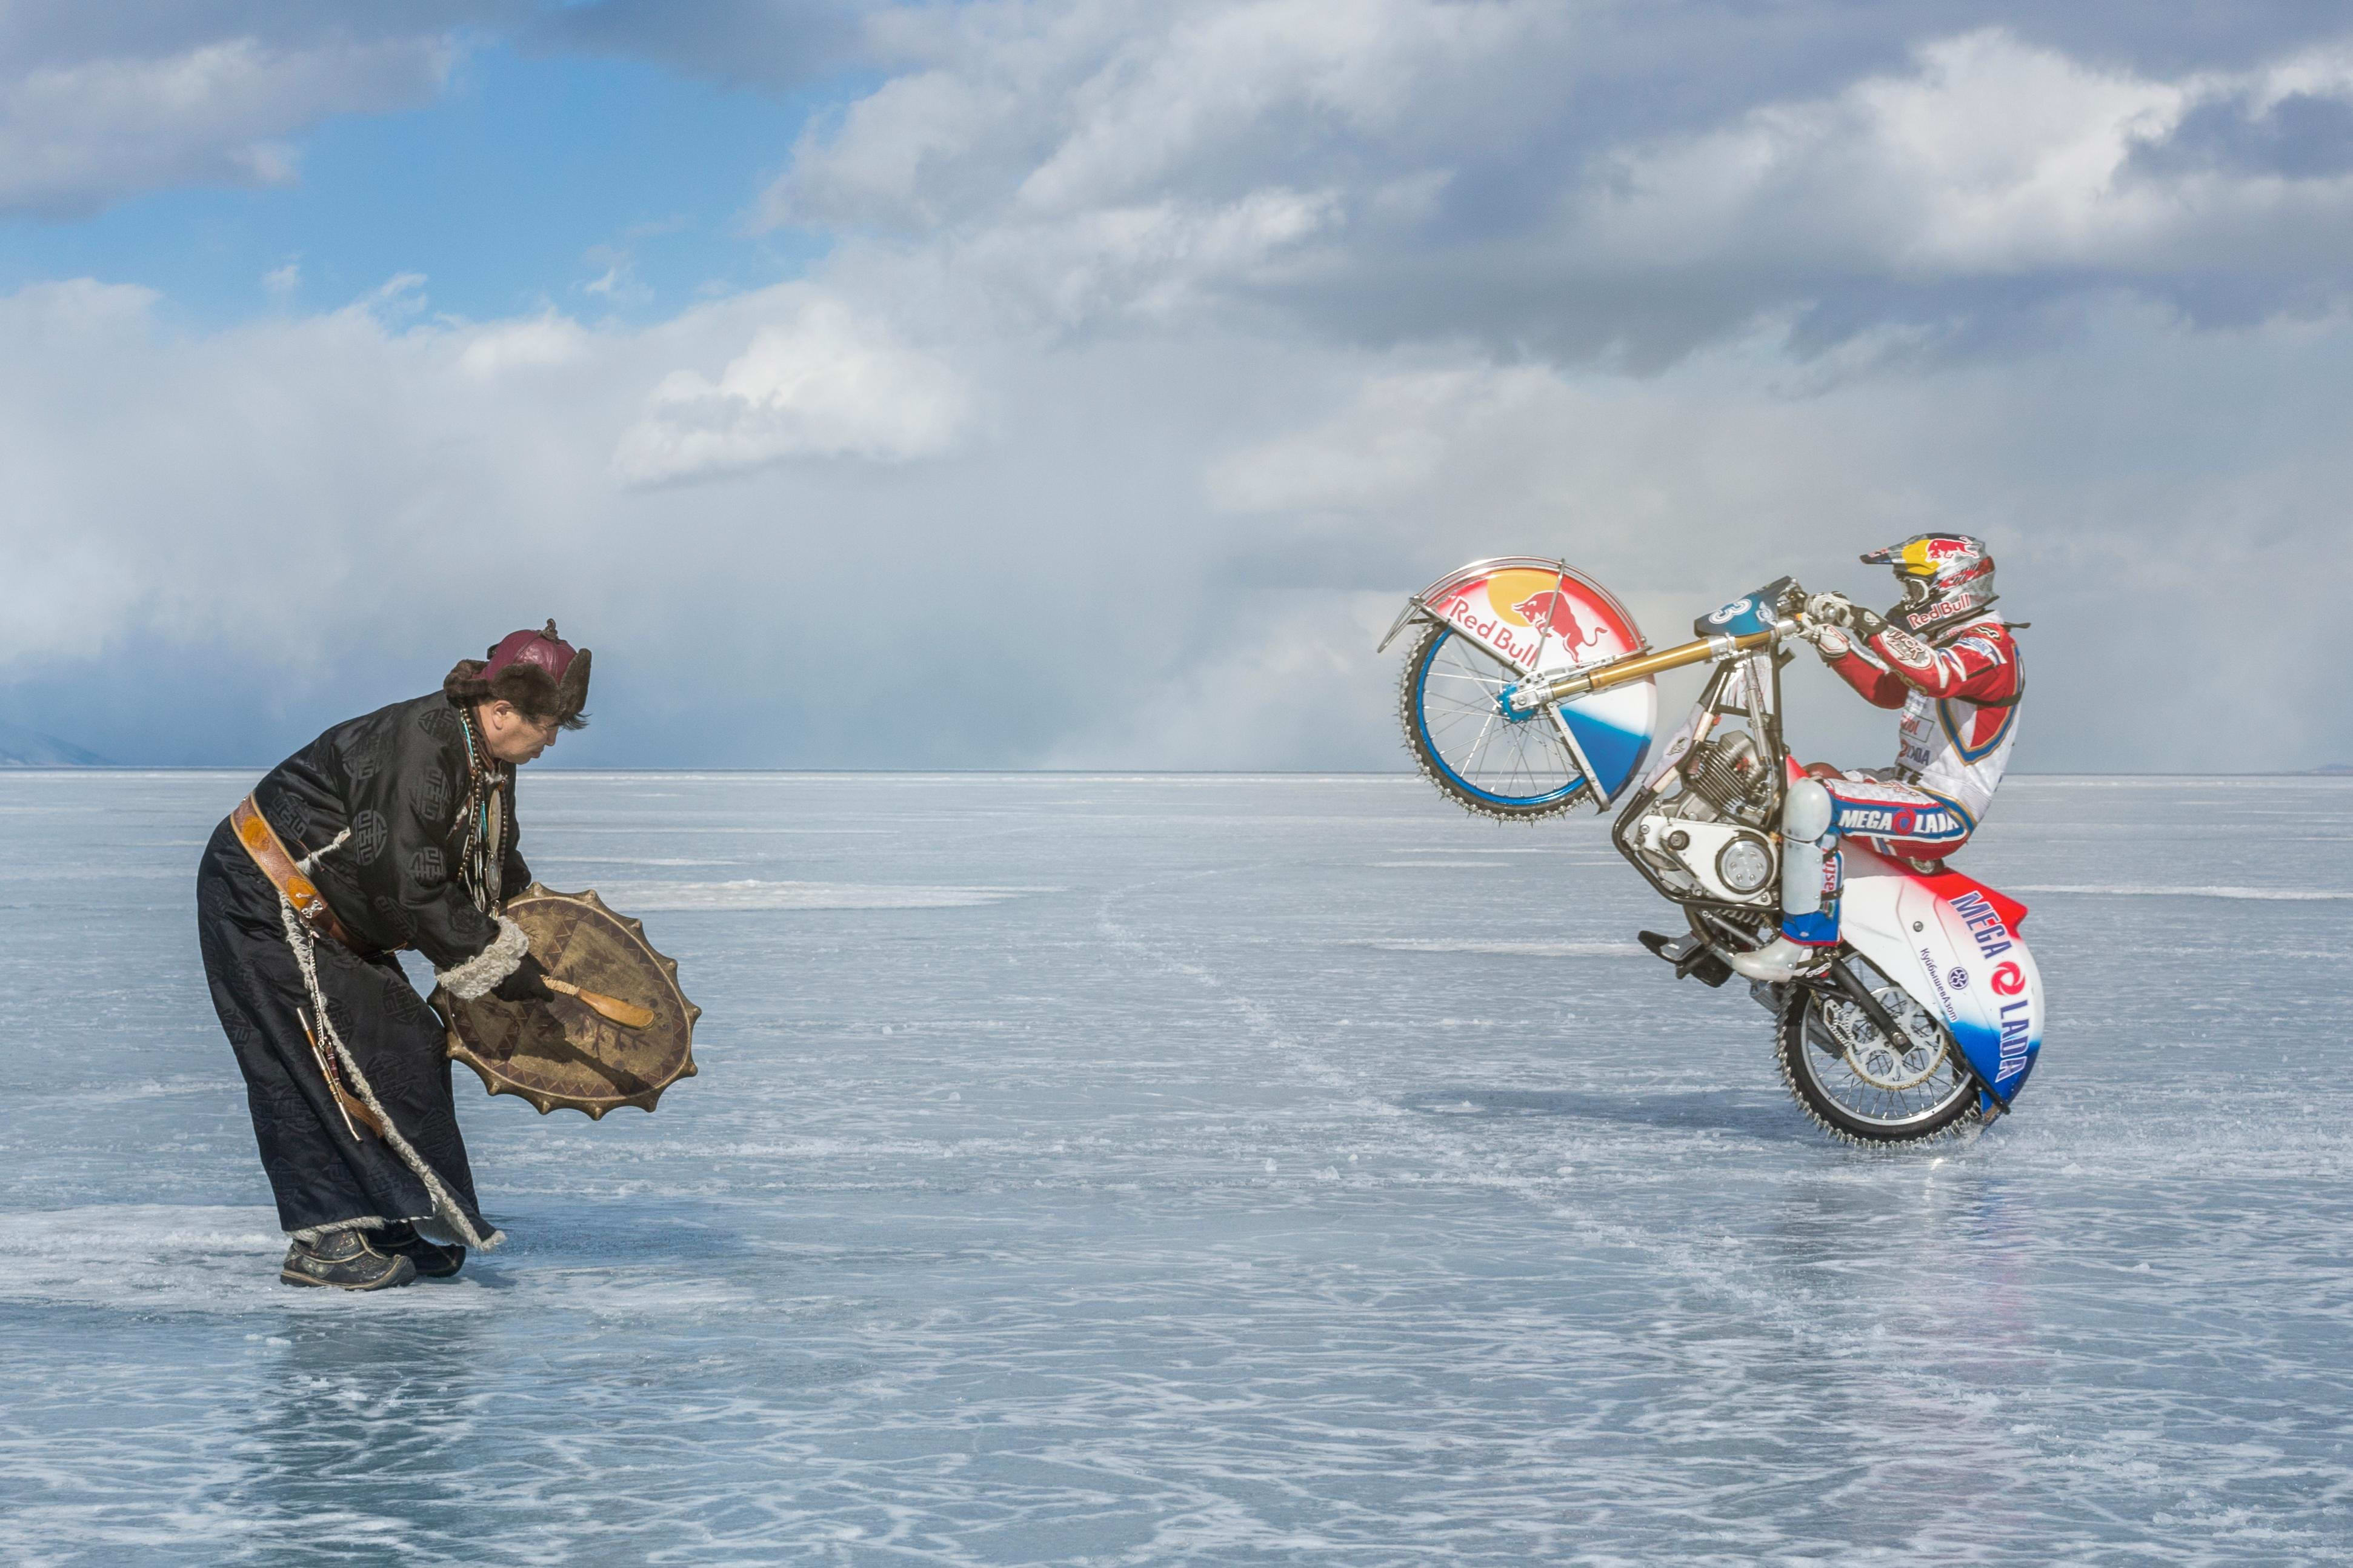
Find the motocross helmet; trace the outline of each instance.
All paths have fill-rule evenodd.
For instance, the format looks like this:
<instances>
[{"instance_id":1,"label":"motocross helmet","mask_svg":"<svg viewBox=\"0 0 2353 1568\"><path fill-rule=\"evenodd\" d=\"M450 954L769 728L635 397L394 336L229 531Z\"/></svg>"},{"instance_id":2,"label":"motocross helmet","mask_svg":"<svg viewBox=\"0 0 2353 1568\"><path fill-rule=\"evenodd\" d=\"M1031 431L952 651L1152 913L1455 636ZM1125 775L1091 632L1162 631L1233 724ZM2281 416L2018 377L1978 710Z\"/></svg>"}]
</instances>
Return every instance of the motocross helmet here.
<instances>
[{"instance_id":1,"label":"motocross helmet","mask_svg":"<svg viewBox=\"0 0 2353 1568\"><path fill-rule=\"evenodd\" d=\"M1860 556L1862 563L1891 566L1903 590L1903 600L1887 613L1886 621L1915 636L1936 638L1939 631L1974 617L1993 603L1995 563L1984 541L1964 534L1924 533Z\"/></svg>"}]
</instances>

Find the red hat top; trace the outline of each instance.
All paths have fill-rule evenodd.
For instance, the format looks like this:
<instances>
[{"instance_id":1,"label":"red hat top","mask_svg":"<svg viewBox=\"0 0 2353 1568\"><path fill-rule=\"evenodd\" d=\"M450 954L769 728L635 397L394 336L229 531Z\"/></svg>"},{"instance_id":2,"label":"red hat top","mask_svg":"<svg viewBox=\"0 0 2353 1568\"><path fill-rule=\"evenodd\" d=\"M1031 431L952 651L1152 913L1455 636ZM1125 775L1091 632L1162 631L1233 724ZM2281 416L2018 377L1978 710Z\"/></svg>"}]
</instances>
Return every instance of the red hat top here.
<instances>
[{"instance_id":1,"label":"red hat top","mask_svg":"<svg viewBox=\"0 0 2353 1568\"><path fill-rule=\"evenodd\" d=\"M493 681L502 671L517 664L534 665L545 671L550 679L560 684L579 651L558 636L555 621L550 619L543 630L516 630L491 648L481 679Z\"/></svg>"},{"instance_id":2,"label":"red hat top","mask_svg":"<svg viewBox=\"0 0 2353 1568\"><path fill-rule=\"evenodd\" d=\"M542 631L517 630L488 650L488 660L459 660L443 682L444 693L459 704L504 700L535 717L557 719L565 728L579 728L584 723L591 666L591 651L563 641L552 619Z\"/></svg>"}]
</instances>

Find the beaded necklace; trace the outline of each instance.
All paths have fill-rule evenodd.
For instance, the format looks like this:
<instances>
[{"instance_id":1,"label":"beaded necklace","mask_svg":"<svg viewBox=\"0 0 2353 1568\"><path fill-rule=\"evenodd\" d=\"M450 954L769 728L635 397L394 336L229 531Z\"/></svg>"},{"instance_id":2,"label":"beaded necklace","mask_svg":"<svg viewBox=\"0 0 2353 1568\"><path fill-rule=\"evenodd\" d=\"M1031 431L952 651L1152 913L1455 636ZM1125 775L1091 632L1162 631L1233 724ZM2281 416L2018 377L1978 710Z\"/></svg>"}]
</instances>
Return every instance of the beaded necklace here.
<instances>
[{"instance_id":1,"label":"beaded necklace","mask_svg":"<svg viewBox=\"0 0 2353 1568\"><path fill-rule=\"evenodd\" d=\"M482 758L470 710L459 709L469 766L469 793L462 808L466 821L466 840L460 853L460 877L472 901L484 913L494 913L500 902L501 866L498 841L503 837L503 815L497 795L504 781L502 769L493 769Z\"/></svg>"}]
</instances>

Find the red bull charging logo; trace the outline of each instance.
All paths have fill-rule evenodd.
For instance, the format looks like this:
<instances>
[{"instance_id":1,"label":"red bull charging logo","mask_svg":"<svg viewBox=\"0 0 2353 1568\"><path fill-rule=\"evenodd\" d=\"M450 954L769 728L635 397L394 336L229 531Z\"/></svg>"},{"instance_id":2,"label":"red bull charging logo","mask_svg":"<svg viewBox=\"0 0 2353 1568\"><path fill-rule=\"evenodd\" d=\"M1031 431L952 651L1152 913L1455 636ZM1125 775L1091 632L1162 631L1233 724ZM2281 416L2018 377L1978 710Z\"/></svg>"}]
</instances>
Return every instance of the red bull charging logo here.
<instances>
[{"instance_id":1,"label":"red bull charging logo","mask_svg":"<svg viewBox=\"0 0 2353 1568\"><path fill-rule=\"evenodd\" d=\"M1631 649L1639 644L1639 634L1606 604L1553 571L1514 567L1461 584L1430 603L1430 610L1509 662L1529 668L1557 654L1578 663Z\"/></svg>"},{"instance_id":2,"label":"red bull charging logo","mask_svg":"<svg viewBox=\"0 0 2353 1568\"><path fill-rule=\"evenodd\" d=\"M1511 605L1512 610L1532 626L1547 630L1573 650L1591 646L1601 639L1602 632L1599 627L1588 636L1577 621L1571 599L1556 588L1546 588Z\"/></svg>"}]
</instances>

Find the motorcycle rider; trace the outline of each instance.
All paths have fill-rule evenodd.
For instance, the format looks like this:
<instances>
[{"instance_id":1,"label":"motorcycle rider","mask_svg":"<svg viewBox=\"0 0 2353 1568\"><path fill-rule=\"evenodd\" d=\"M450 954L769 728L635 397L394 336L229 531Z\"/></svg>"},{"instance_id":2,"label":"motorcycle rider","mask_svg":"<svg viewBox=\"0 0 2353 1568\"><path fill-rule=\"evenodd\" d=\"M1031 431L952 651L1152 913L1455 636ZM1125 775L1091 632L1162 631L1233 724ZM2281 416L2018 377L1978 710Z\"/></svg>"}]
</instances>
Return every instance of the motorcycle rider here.
<instances>
[{"instance_id":1,"label":"motorcycle rider","mask_svg":"<svg viewBox=\"0 0 2353 1568\"><path fill-rule=\"evenodd\" d=\"M1882 616L1835 593L1815 595L1807 603L1808 636L1826 663L1874 706L1903 710L1897 762L1890 768L1844 771L1817 763L1788 792L1783 809L1783 919L1780 937L1735 965L1752 979L1785 980L1810 963L1814 950L1838 942L1837 900L1821 870L1841 837L1857 837L1878 852L1934 872L1970 837L1991 802L2011 753L2023 682L2012 624L1993 613L1995 563L1985 542L1969 535L1923 533L1861 556L1862 563L1890 565L1902 589L1902 601Z\"/></svg>"}]
</instances>

